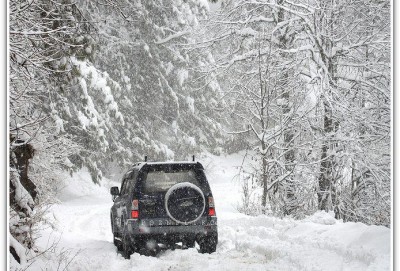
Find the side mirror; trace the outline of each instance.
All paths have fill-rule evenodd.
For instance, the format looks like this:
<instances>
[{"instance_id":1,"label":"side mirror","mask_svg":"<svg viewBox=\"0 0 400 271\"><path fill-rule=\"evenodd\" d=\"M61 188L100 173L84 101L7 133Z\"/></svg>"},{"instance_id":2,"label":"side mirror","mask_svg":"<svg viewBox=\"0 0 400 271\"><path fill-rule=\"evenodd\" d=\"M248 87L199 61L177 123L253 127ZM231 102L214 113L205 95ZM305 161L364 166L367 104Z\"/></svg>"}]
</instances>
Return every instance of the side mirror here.
<instances>
[{"instance_id":1,"label":"side mirror","mask_svg":"<svg viewBox=\"0 0 400 271\"><path fill-rule=\"evenodd\" d=\"M116 186L112 187L111 186L110 192L112 196L112 200L114 201L116 197L118 197L120 193L119 192L119 188Z\"/></svg>"}]
</instances>

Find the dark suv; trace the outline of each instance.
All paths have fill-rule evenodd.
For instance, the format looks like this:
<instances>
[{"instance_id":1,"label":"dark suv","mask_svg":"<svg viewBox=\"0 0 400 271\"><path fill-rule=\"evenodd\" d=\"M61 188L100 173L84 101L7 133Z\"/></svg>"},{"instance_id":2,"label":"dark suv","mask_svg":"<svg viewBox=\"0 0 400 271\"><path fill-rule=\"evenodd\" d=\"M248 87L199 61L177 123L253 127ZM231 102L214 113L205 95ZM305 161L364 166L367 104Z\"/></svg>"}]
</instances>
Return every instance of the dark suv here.
<instances>
[{"instance_id":1,"label":"dark suv","mask_svg":"<svg viewBox=\"0 0 400 271\"><path fill-rule=\"evenodd\" d=\"M145 162L134 165L123 177L120 192L117 186L110 188L114 203L111 209L111 224L114 237L114 243L126 259L134 252L149 251L161 244L168 248L174 249L177 243L182 242L182 248L194 247L196 241L200 248L199 253L215 253L218 240L217 225L217 220L213 197L202 165L198 162Z\"/></svg>"}]
</instances>

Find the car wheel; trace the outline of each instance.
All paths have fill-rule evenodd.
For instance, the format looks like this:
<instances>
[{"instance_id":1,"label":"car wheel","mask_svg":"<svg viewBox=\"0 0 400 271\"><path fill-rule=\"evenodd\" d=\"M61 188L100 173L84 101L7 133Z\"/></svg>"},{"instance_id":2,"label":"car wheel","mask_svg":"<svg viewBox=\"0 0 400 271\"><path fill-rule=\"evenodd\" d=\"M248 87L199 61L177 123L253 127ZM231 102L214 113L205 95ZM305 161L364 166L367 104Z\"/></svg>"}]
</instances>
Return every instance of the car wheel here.
<instances>
[{"instance_id":1,"label":"car wheel","mask_svg":"<svg viewBox=\"0 0 400 271\"><path fill-rule=\"evenodd\" d=\"M113 235L113 242L116 247L117 247L117 251L122 251L122 244L120 240L115 237L117 236Z\"/></svg>"},{"instance_id":2,"label":"car wheel","mask_svg":"<svg viewBox=\"0 0 400 271\"><path fill-rule=\"evenodd\" d=\"M193 239L187 239L182 242L182 247L185 248L191 248L195 247L195 240Z\"/></svg>"},{"instance_id":3,"label":"car wheel","mask_svg":"<svg viewBox=\"0 0 400 271\"><path fill-rule=\"evenodd\" d=\"M122 243L121 248L122 256L126 259L130 259L130 256L133 252L131 245L127 237L125 235L122 239Z\"/></svg>"},{"instance_id":4,"label":"car wheel","mask_svg":"<svg viewBox=\"0 0 400 271\"><path fill-rule=\"evenodd\" d=\"M199 243L200 248L199 252L202 253L212 253L216 251L216 247L217 245L218 239L216 235L212 235L210 236L206 236L200 239L198 243Z\"/></svg>"}]
</instances>

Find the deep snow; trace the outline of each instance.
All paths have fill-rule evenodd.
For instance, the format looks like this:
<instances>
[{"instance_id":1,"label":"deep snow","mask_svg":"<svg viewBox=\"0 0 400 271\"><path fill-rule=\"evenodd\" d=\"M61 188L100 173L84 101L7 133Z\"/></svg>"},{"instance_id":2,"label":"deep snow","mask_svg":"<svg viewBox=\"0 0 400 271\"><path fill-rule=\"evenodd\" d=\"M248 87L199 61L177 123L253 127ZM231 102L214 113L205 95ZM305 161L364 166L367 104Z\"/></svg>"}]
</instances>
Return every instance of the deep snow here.
<instances>
[{"instance_id":1,"label":"deep snow","mask_svg":"<svg viewBox=\"0 0 400 271\"><path fill-rule=\"evenodd\" d=\"M215 254L199 254L195 248L184 250L179 249L163 251L156 257L133 254L130 260L126 260L118 253L113 245L109 214L112 203L108 188L119 183L107 179L99 186L93 184L87 171L83 170L66 180L66 186L59 195L60 204L53 206L51 218L55 221L55 230L48 228L41 231L41 236L36 243L43 249L58 241L57 247L27 262L25 266L20 266L10 257L11 271L29 266L28 270L187 270L391 270L390 248L391 234L390 229L382 226L368 226L361 223L345 223L335 220L330 213L319 212L301 221L264 216L252 217L240 213L235 209L240 199L239 184L232 179L238 172L237 166L242 163L242 155L236 154L225 157L208 156L201 158L214 195L219 225L219 243Z\"/></svg>"}]
</instances>

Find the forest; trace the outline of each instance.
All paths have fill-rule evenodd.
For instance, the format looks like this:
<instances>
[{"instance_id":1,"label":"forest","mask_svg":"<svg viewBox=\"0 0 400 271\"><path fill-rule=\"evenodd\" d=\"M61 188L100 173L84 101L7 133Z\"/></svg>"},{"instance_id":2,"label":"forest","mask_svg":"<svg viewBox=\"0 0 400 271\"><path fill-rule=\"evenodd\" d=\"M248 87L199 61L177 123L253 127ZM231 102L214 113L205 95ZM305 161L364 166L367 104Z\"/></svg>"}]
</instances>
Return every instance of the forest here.
<instances>
[{"instance_id":1,"label":"forest","mask_svg":"<svg viewBox=\"0 0 400 271\"><path fill-rule=\"evenodd\" d=\"M64 185L64 172L71 174L86 167L93 182L98 184L114 172L121 171L147 156L154 161L187 160L194 155L208 153L219 156L236 153L251 161L251 166L242 166L238 175L242 193L239 211L250 216L263 215L301 219L319 210L333 211L336 219L391 227L392 137L392 58L391 2L387 0L212 0L10 0L8 28L9 166L9 250L17 262L21 258L22 248L34 250L41 227L46 224L49 207L57 202L57 195Z\"/></svg>"}]
</instances>

